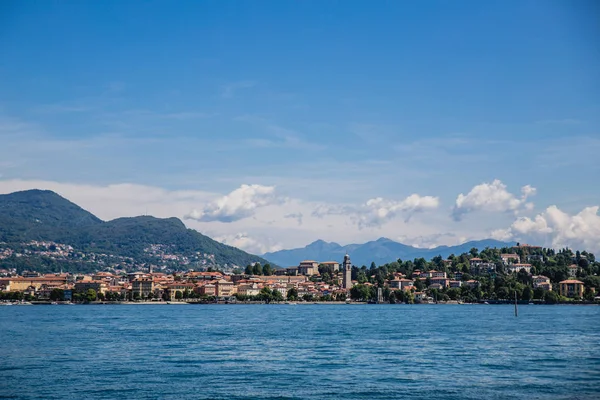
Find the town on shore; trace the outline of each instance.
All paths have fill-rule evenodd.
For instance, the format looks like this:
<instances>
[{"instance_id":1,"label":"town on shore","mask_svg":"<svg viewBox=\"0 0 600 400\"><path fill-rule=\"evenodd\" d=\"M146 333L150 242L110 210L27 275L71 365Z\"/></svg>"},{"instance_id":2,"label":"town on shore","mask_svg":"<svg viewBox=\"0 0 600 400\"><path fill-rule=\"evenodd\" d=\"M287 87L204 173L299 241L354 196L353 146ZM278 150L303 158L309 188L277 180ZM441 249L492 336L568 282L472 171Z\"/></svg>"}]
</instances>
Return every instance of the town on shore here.
<instances>
[{"instance_id":1,"label":"town on shore","mask_svg":"<svg viewBox=\"0 0 600 400\"><path fill-rule=\"evenodd\" d=\"M473 248L470 252L444 259L439 256L428 261L422 258L408 261L399 260L379 266L354 266L348 254L341 262L306 260L293 267L279 268L257 263L232 271L222 271L214 267L208 267L203 270L167 271L159 265L149 265L146 271L129 272L114 267L92 273L40 273L33 271L23 271L19 275L15 269L0 269L0 304L47 304L149 302L154 303L246 303L317 302L358 302L399 304L440 303L504 303L508 302L590 304L600 304L600 297L596 293L596 288L600 287L600 265L592 253L562 249L557 251L536 246L518 245L510 248L477 250Z\"/></svg>"}]
</instances>

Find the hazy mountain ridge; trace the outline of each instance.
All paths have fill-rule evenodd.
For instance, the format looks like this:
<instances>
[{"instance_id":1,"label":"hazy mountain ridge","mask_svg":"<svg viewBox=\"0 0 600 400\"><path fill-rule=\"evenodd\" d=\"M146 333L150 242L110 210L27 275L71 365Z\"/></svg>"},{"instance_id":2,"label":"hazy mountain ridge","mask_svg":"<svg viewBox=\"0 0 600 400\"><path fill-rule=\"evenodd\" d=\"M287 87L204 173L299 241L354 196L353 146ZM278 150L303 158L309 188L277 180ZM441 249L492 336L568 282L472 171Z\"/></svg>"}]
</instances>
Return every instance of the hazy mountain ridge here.
<instances>
[{"instance_id":1,"label":"hazy mountain ridge","mask_svg":"<svg viewBox=\"0 0 600 400\"><path fill-rule=\"evenodd\" d=\"M186 228L182 221L176 218L161 219L149 216L142 216L127 218L119 218L106 222L52 191L36 190L29 190L0 196L0 243L17 244L29 241L49 241L71 245L77 250L87 252L104 253L133 258L142 262L149 258L145 250L150 245L166 245L174 254L191 255L198 252L214 256L214 263L220 265L236 265L243 266L255 262L266 263L264 259L216 241L194 230Z\"/></svg>"},{"instance_id":2,"label":"hazy mountain ridge","mask_svg":"<svg viewBox=\"0 0 600 400\"><path fill-rule=\"evenodd\" d=\"M468 251L474 247L481 250L487 247L509 247L515 244L514 242L505 242L489 239L471 241L455 246L440 246L430 249L419 248L399 243L387 238L382 238L362 244L351 244L342 246L334 242L326 242L322 240L318 240L302 248L283 250L263 254L262 257L273 263L283 266L296 266L301 260L332 261L341 261L346 253L350 254L353 264L358 265L369 265L372 261L379 265L391 262L399 259L408 259L421 258L430 259L438 255L445 257L451 254L460 254Z\"/></svg>"}]
</instances>

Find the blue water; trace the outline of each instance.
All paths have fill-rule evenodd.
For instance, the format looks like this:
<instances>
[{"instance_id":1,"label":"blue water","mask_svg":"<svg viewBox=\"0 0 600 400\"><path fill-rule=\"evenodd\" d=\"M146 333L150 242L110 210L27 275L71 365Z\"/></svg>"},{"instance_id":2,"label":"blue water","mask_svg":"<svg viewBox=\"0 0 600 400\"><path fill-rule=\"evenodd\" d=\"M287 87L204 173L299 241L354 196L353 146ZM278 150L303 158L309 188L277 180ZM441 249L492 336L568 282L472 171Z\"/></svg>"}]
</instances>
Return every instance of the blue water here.
<instances>
[{"instance_id":1,"label":"blue water","mask_svg":"<svg viewBox=\"0 0 600 400\"><path fill-rule=\"evenodd\" d=\"M0 307L0 398L28 399L392 399L600 399L600 306L521 306L518 319L514 317L512 306L479 305L94 305L84 306L22 306Z\"/></svg>"}]
</instances>

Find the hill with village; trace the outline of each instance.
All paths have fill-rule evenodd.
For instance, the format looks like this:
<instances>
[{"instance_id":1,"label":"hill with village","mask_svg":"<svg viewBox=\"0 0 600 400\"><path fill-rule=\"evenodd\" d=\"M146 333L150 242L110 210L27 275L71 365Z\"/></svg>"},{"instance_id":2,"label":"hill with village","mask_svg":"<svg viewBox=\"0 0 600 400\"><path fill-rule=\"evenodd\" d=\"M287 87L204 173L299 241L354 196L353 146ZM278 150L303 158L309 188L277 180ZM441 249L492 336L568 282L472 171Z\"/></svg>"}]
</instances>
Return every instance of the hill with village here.
<instances>
[{"instance_id":1,"label":"hill with village","mask_svg":"<svg viewBox=\"0 0 600 400\"><path fill-rule=\"evenodd\" d=\"M227 270L257 262L267 263L264 259L241 250L218 242L194 230L188 228L177 218L161 219L149 216L142 216L104 221L54 192L42 190L29 190L0 196L0 268L13 268L18 271L33 270L44 272L57 272L61 270L76 272L96 271L111 267L128 271L153 266L165 269L172 267L194 269L205 269L212 266Z\"/></svg>"}]
</instances>

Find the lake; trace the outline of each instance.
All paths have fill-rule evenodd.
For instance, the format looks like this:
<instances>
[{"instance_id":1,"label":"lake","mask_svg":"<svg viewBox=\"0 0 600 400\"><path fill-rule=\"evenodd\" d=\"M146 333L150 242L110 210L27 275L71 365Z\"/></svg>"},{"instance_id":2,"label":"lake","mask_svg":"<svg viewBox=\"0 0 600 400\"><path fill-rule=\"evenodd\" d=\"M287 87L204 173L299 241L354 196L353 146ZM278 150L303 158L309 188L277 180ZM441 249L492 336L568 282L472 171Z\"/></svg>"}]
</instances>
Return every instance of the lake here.
<instances>
[{"instance_id":1,"label":"lake","mask_svg":"<svg viewBox=\"0 0 600 400\"><path fill-rule=\"evenodd\" d=\"M442 399L600 399L600 306L566 306L524 305L519 307L519 317L515 319L512 305L294 305L100 305L0 307L1 352L0 373L0 398L8 399Z\"/></svg>"}]
</instances>

